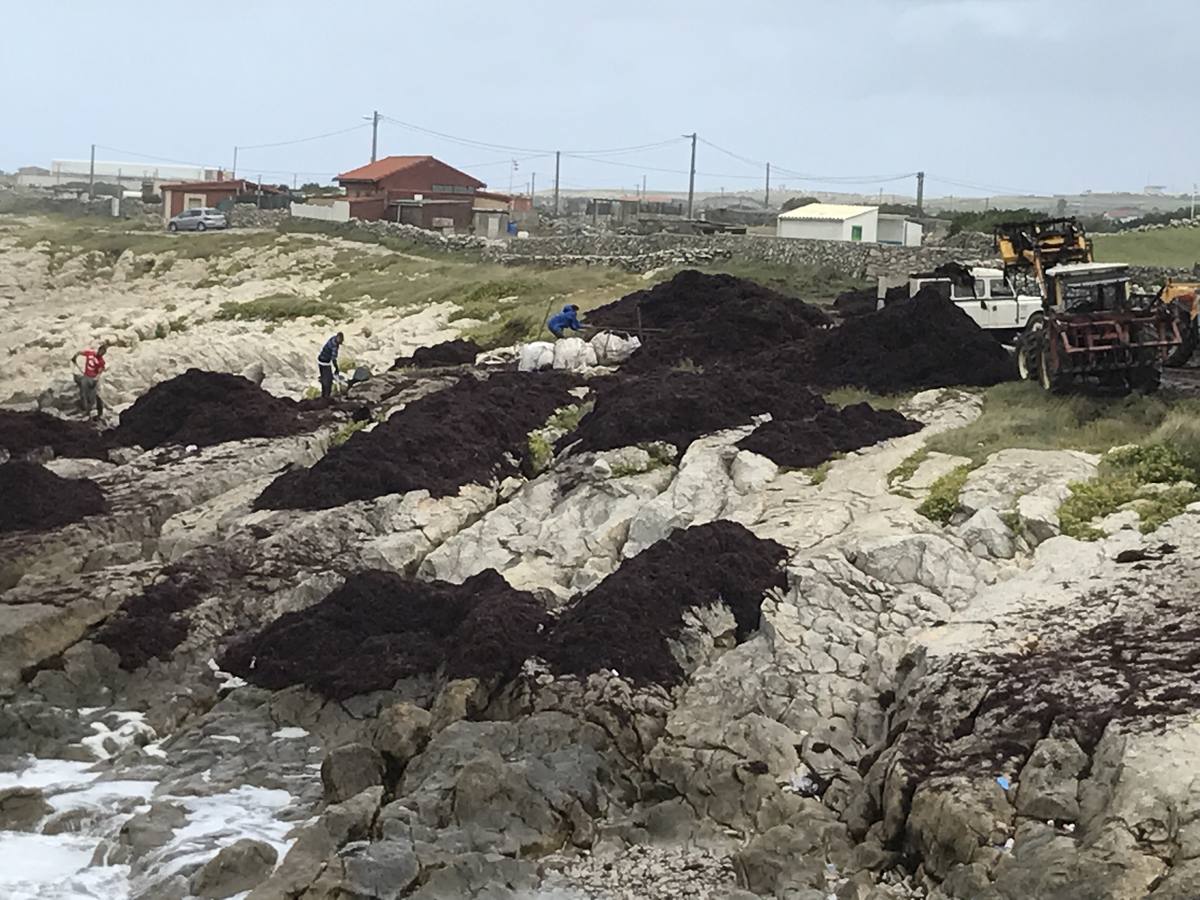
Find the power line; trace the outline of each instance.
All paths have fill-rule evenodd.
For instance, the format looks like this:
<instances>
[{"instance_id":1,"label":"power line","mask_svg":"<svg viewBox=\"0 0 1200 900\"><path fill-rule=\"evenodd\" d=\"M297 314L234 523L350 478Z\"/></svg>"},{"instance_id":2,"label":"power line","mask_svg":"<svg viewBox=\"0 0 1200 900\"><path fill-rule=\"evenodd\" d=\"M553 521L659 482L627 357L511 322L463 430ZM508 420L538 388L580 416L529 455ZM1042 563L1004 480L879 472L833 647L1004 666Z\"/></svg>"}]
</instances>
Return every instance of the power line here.
<instances>
[{"instance_id":1,"label":"power line","mask_svg":"<svg viewBox=\"0 0 1200 900\"><path fill-rule=\"evenodd\" d=\"M275 142L252 145L238 145L241 150L257 149L286 146L318 140L351 132L364 128L369 127L369 123L363 123L347 128L292 140Z\"/></svg>"},{"instance_id":2,"label":"power line","mask_svg":"<svg viewBox=\"0 0 1200 900\"><path fill-rule=\"evenodd\" d=\"M438 137L451 142L483 149L544 155L554 154L554 149L517 146L466 138L400 120L388 115L380 115L383 121L406 129ZM612 148L570 150L570 154L591 155L619 154L654 149L678 143L680 139L673 138L650 143Z\"/></svg>"},{"instance_id":3,"label":"power line","mask_svg":"<svg viewBox=\"0 0 1200 900\"><path fill-rule=\"evenodd\" d=\"M760 168L766 164L765 161L753 160L723 148L703 138L698 138L699 141L707 146L735 159Z\"/></svg>"},{"instance_id":4,"label":"power line","mask_svg":"<svg viewBox=\"0 0 1200 900\"><path fill-rule=\"evenodd\" d=\"M926 177L930 180L953 186L992 193L1019 195L1029 195L1036 196L1036 192L1000 186L979 184L950 179L930 173Z\"/></svg>"}]
</instances>

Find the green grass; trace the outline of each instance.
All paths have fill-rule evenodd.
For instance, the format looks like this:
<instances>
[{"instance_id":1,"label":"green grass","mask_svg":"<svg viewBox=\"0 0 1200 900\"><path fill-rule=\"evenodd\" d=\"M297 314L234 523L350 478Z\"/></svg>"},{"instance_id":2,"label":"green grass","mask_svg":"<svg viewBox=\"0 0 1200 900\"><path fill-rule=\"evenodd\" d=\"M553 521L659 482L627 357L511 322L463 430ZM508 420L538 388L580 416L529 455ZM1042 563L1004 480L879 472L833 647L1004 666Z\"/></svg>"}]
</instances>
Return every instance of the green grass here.
<instances>
[{"instance_id":1,"label":"green grass","mask_svg":"<svg viewBox=\"0 0 1200 900\"><path fill-rule=\"evenodd\" d=\"M1130 505L1138 512L1142 533L1151 532L1169 519L1183 512L1187 505L1200 499L1200 466L1194 456L1194 448L1163 444L1123 447L1108 453L1102 461L1097 476L1089 481L1071 485L1071 494L1059 508L1060 527L1063 533L1084 540L1098 539L1105 535L1092 522ZM1146 485L1171 485L1163 489L1149 490Z\"/></svg>"},{"instance_id":2,"label":"green grass","mask_svg":"<svg viewBox=\"0 0 1200 900\"><path fill-rule=\"evenodd\" d=\"M541 427L530 433L527 443L529 464L533 475L539 475L550 467L554 459L554 446L559 438L575 430L581 418L591 410L595 404L591 401L569 405L556 410Z\"/></svg>"},{"instance_id":3,"label":"green grass","mask_svg":"<svg viewBox=\"0 0 1200 900\"><path fill-rule=\"evenodd\" d=\"M854 278L832 267L822 266L800 266L738 260L726 260L696 267L701 271L711 273L724 273L753 280L781 293L796 297L811 303L827 306L843 291L867 287L874 288L873 284ZM664 277L672 277L679 269L671 269Z\"/></svg>"},{"instance_id":4,"label":"green grass","mask_svg":"<svg viewBox=\"0 0 1200 900\"><path fill-rule=\"evenodd\" d=\"M842 407L865 402L869 404L876 409L894 409L912 397L912 393L903 393L888 395L878 395L856 387L842 387L830 391L824 394L824 399L833 406Z\"/></svg>"},{"instance_id":5,"label":"green grass","mask_svg":"<svg viewBox=\"0 0 1200 900\"><path fill-rule=\"evenodd\" d=\"M969 473L973 467L969 465L963 465L942 476L933 483L926 498L917 508L917 512L929 519L944 525L949 523L952 517L959 510L959 497L963 486Z\"/></svg>"},{"instance_id":6,"label":"green grass","mask_svg":"<svg viewBox=\"0 0 1200 900\"><path fill-rule=\"evenodd\" d=\"M1008 382L985 390L982 416L969 425L933 436L927 443L928 450L967 457L977 464L998 450L1012 448L1037 449L1075 449L1102 454L1115 446L1137 443L1194 443L1200 455L1200 399L1175 397L1166 392L1150 396L1102 397L1078 395L1052 395L1031 382Z\"/></svg>"},{"instance_id":7,"label":"green grass","mask_svg":"<svg viewBox=\"0 0 1200 900\"><path fill-rule=\"evenodd\" d=\"M328 316L339 316L343 309L322 298L304 297L292 294L280 293L240 302L230 301L222 303L214 318L218 320L251 320L275 322L309 317Z\"/></svg>"},{"instance_id":8,"label":"green grass","mask_svg":"<svg viewBox=\"0 0 1200 900\"><path fill-rule=\"evenodd\" d=\"M431 302L450 302L459 306L452 319L477 319L482 323L467 329L464 335L487 349L543 336L545 319L568 301L585 310L599 306L643 285L641 278L611 267L574 267L559 269L520 269L468 261L440 262L410 259L402 256L344 250L334 255L334 273L321 292L323 298L338 306L363 301L377 308L403 309Z\"/></svg>"},{"instance_id":9,"label":"green grass","mask_svg":"<svg viewBox=\"0 0 1200 900\"><path fill-rule=\"evenodd\" d=\"M477 254L461 250L449 251L413 241L391 234L380 234L367 229L351 225L333 225L316 220L288 217L278 227L279 232L287 234L313 234L335 236L353 242L377 245L398 252L434 259L466 261L472 258L479 258Z\"/></svg>"},{"instance_id":10,"label":"green grass","mask_svg":"<svg viewBox=\"0 0 1200 900\"><path fill-rule=\"evenodd\" d=\"M337 447L346 443L350 438L354 434L373 424L374 420L368 419L363 421L354 421L346 423L340 427L331 439L330 443L331 447ZM315 393L319 397L319 391Z\"/></svg>"},{"instance_id":11,"label":"green grass","mask_svg":"<svg viewBox=\"0 0 1200 900\"><path fill-rule=\"evenodd\" d=\"M926 450L968 457L973 462L938 480L918 511L936 521L947 522L957 508L957 496L967 471L1001 449L1076 449L1105 455L1096 478L1071 486L1071 494L1058 511L1063 534L1089 540L1103 536L1089 523L1134 502L1143 532L1152 530L1200 497L1200 491L1185 486L1150 492L1146 484L1170 484L1181 481L1200 483L1200 399L1162 393L1151 396L1101 397L1077 395L1055 396L1030 383L1005 383L986 390L982 415L972 424L931 437Z\"/></svg>"},{"instance_id":12,"label":"green grass","mask_svg":"<svg viewBox=\"0 0 1200 900\"><path fill-rule=\"evenodd\" d=\"M1168 228L1154 231L1094 235L1094 248L1097 261L1106 262L1122 262L1134 265L1189 268L1200 261L1200 228Z\"/></svg>"},{"instance_id":13,"label":"green grass","mask_svg":"<svg viewBox=\"0 0 1200 900\"><path fill-rule=\"evenodd\" d=\"M278 238L277 234L263 232L221 231L200 234L170 235L162 231L136 228L125 222L99 219L80 220L48 215L39 224L22 230L18 239L19 246L30 248L43 241L49 242L52 255L61 267L60 256L71 256L94 252L100 254L106 264L111 265L128 249L136 254L174 252L180 259L207 259L225 256L244 248L264 248L273 244Z\"/></svg>"},{"instance_id":14,"label":"green grass","mask_svg":"<svg viewBox=\"0 0 1200 900\"><path fill-rule=\"evenodd\" d=\"M815 467L802 470L809 476L811 485L819 485L824 483L827 479L830 468L835 459L840 459L844 455L840 453L829 459Z\"/></svg>"},{"instance_id":15,"label":"green grass","mask_svg":"<svg viewBox=\"0 0 1200 900\"><path fill-rule=\"evenodd\" d=\"M889 487L898 482L906 481L913 477L921 465L928 457L929 453L928 449L923 447L909 456L887 474L887 482Z\"/></svg>"}]
</instances>

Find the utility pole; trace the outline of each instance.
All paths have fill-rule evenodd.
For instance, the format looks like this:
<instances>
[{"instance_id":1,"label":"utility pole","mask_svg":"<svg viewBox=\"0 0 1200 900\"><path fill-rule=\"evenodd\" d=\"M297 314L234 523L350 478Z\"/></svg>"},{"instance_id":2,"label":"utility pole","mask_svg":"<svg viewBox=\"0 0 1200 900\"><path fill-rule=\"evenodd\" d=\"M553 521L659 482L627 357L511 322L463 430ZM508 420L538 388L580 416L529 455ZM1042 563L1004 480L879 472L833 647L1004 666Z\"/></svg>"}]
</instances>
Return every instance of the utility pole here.
<instances>
[{"instance_id":1,"label":"utility pole","mask_svg":"<svg viewBox=\"0 0 1200 900\"><path fill-rule=\"evenodd\" d=\"M555 151L555 169L554 192L554 211L555 215L559 215L559 185L560 163L560 151Z\"/></svg>"},{"instance_id":2,"label":"utility pole","mask_svg":"<svg viewBox=\"0 0 1200 900\"><path fill-rule=\"evenodd\" d=\"M918 214L923 214L923 198L925 174L923 171L917 172L917 181L916 204Z\"/></svg>"},{"instance_id":3,"label":"utility pole","mask_svg":"<svg viewBox=\"0 0 1200 900\"><path fill-rule=\"evenodd\" d=\"M693 218L694 198L695 163L696 153L697 133L693 132L692 134L683 136L691 138L691 157L689 179L688 201L687 206L687 217L689 221Z\"/></svg>"},{"instance_id":4,"label":"utility pole","mask_svg":"<svg viewBox=\"0 0 1200 900\"><path fill-rule=\"evenodd\" d=\"M380 117L378 110L373 111L372 126L371 163L375 162L377 157L377 136Z\"/></svg>"},{"instance_id":5,"label":"utility pole","mask_svg":"<svg viewBox=\"0 0 1200 900\"><path fill-rule=\"evenodd\" d=\"M233 155L233 162L231 176L231 180L236 180L236 171L238 152L239 147L235 144Z\"/></svg>"},{"instance_id":6,"label":"utility pole","mask_svg":"<svg viewBox=\"0 0 1200 900\"><path fill-rule=\"evenodd\" d=\"M770 163L766 162L766 178L765 183L764 206L765 209L770 209Z\"/></svg>"},{"instance_id":7,"label":"utility pole","mask_svg":"<svg viewBox=\"0 0 1200 900\"><path fill-rule=\"evenodd\" d=\"M536 172L531 173L530 189L531 211L532 211L535 205L536 183Z\"/></svg>"},{"instance_id":8,"label":"utility pole","mask_svg":"<svg viewBox=\"0 0 1200 900\"><path fill-rule=\"evenodd\" d=\"M1190 218L1195 220L1196 212L1195 214L1196 202L1197 186L1194 182L1193 187L1191 203L1191 209Z\"/></svg>"},{"instance_id":9,"label":"utility pole","mask_svg":"<svg viewBox=\"0 0 1200 900\"><path fill-rule=\"evenodd\" d=\"M94 199L95 195L94 183L95 173L95 144L91 144L89 176L89 199Z\"/></svg>"}]
</instances>

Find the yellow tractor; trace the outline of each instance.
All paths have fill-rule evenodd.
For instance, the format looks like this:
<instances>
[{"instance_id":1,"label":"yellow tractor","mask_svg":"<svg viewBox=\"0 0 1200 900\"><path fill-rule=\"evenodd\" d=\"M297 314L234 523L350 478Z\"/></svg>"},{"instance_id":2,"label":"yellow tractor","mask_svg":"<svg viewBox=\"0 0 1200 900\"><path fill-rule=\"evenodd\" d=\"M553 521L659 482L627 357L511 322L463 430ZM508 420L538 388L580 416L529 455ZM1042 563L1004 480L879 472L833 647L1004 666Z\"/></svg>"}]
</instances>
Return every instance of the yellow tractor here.
<instances>
[{"instance_id":1,"label":"yellow tractor","mask_svg":"<svg viewBox=\"0 0 1200 900\"><path fill-rule=\"evenodd\" d=\"M1158 301L1169 309L1174 316L1178 325L1182 341L1180 345L1172 350L1165 360L1165 365L1173 367L1182 367L1189 362L1200 340L1200 330L1198 330L1198 313L1200 313L1200 281L1184 281L1169 278L1157 296Z\"/></svg>"}]
</instances>

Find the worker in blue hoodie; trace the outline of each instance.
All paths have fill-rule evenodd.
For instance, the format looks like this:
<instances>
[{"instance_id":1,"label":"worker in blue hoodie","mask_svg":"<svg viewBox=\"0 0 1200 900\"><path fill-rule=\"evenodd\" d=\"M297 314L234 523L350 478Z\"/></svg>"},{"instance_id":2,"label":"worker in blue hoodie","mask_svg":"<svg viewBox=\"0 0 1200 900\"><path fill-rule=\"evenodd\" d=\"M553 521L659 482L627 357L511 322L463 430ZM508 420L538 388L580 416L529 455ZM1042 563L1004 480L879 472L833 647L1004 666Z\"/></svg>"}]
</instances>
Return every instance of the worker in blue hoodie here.
<instances>
[{"instance_id":1,"label":"worker in blue hoodie","mask_svg":"<svg viewBox=\"0 0 1200 900\"><path fill-rule=\"evenodd\" d=\"M320 350L317 359L322 398L327 399L331 396L332 385L335 378L341 379L338 363L338 351L344 340L343 332L339 332L327 340Z\"/></svg>"},{"instance_id":2,"label":"worker in blue hoodie","mask_svg":"<svg viewBox=\"0 0 1200 900\"><path fill-rule=\"evenodd\" d=\"M551 333L557 338L563 337L563 332L569 329L577 332L586 327L578 320L578 306L571 304L564 307L561 312L555 314L548 321L547 326Z\"/></svg>"}]
</instances>

